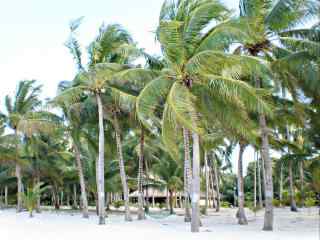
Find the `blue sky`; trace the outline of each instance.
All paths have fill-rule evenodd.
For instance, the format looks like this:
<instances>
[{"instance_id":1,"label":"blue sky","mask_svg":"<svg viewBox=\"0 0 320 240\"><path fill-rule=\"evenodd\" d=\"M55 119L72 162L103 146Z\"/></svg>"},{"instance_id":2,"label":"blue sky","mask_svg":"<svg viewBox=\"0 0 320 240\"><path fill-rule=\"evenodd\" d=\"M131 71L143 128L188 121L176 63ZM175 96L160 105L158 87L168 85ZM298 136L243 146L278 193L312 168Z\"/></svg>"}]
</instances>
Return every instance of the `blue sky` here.
<instances>
[{"instance_id":1,"label":"blue sky","mask_svg":"<svg viewBox=\"0 0 320 240\"><path fill-rule=\"evenodd\" d=\"M109 23L120 23L130 32L138 43L150 53L158 53L159 49L154 40L153 31L157 25L158 17L163 0L51 0L0 0L0 29L1 33L0 56L0 74L1 78L0 97L0 106L2 106L5 94L14 94L16 84L21 79L37 79L43 86L43 97L53 97L56 93L57 83L63 80L69 80L73 78L76 69L72 58L64 44L69 34L68 23L73 19L84 16L85 18L79 30L79 39L84 47L95 37L102 22ZM223 2L230 8L236 10L238 6L238 0L224 0ZM253 157L252 148L245 152L244 159L245 166ZM236 163L237 151L233 157L233 162Z\"/></svg>"}]
</instances>

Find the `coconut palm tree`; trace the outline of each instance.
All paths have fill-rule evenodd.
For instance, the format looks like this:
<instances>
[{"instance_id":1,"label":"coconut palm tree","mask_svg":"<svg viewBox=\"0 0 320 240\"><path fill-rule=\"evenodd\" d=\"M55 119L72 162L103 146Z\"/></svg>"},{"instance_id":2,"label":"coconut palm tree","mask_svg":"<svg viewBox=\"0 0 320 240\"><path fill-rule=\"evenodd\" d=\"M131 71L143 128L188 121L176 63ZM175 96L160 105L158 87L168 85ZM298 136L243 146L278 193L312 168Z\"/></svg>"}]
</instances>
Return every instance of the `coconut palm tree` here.
<instances>
[{"instance_id":1,"label":"coconut palm tree","mask_svg":"<svg viewBox=\"0 0 320 240\"><path fill-rule=\"evenodd\" d=\"M206 1L166 1L162 8L157 35L161 45L165 60L165 67L161 72L160 76L148 84L142 91L138 98L137 109L139 118L147 128L152 129L159 123L158 109L163 112L162 121L162 133L165 143L169 148L170 153L175 159L179 158L177 141L176 126L181 125L190 131L193 139L193 167L192 171L193 177L192 184L193 188L192 199L192 231L199 231L199 198L200 194L199 163L200 159L199 152L199 136L204 134L203 122L198 118L202 114L197 107L197 97L201 96L197 90L210 92L210 96L221 101L235 97L241 99L246 106L256 108L258 104L262 110L264 102L260 100L255 90L248 85L234 78L240 72L233 66L240 65L239 56L226 54L222 52L213 51L214 47L218 50L221 45L212 47L207 44L210 31L206 29L211 22L224 20L228 15L228 10L218 2ZM254 66L261 66L260 61L254 58L246 58L246 67L242 67L241 71L245 71ZM164 109L162 107L162 102L166 102Z\"/></svg>"},{"instance_id":2,"label":"coconut palm tree","mask_svg":"<svg viewBox=\"0 0 320 240\"><path fill-rule=\"evenodd\" d=\"M237 51L243 55L255 56L259 56L271 61L273 54L282 50L277 44L280 34L289 30L300 24L303 20L309 17L316 16L318 9L318 3L312 0L300 1L291 0L269 1L258 1L240 0L240 17L231 19L216 27L211 33L211 40L210 44L214 44L217 42L225 46L230 46L234 43L238 44ZM265 165L266 175L266 201L265 217L263 229L269 231L273 229L273 211L272 204L273 194L272 171L272 163L270 158L268 136L269 136L265 114L260 114L259 118L261 133L262 144L261 153ZM255 73L255 86L265 88L267 83L266 79L258 73ZM284 83L286 79L281 79ZM286 83L287 87L290 84Z\"/></svg>"},{"instance_id":3,"label":"coconut palm tree","mask_svg":"<svg viewBox=\"0 0 320 240\"><path fill-rule=\"evenodd\" d=\"M21 125L32 124L36 127L33 123L36 123L32 117L32 113L39 107L41 103L39 99L39 95L41 90L41 86L36 84L36 80L25 80L19 82L16 92L13 98L7 95L5 101L6 110L8 114L6 118L7 120L7 125L14 131L15 141L15 153L16 153L14 158L16 166L17 190L17 212L20 212L22 209L22 185L21 160L18 155L19 153L18 149L20 140L19 133L19 123L21 127Z\"/></svg>"},{"instance_id":4,"label":"coconut palm tree","mask_svg":"<svg viewBox=\"0 0 320 240\"><path fill-rule=\"evenodd\" d=\"M67 98L72 101L78 101L83 94L89 94L89 96L94 97L97 105L99 132L99 156L97 164L97 181L99 209L99 224L105 224L104 209L105 200L104 181L104 123L105 113L102 99L104 94L113 88L108 83L113 77L115 73L129 68L121 63L128 63L131 59L132 52L136 52L136 48L132 46L133 42L130 34L119 25L118 24L108 25L107 26L103 25L100 27L98 36L89 46L88 51L89 59L87 71L83 65L81 57L82 55L81 49L76 38L77 30L83 18L81 18L72 22L70 25L71 34L69 39L66 44L76 61L79 72L74 80L74 86L63 92L55 99L62 102ZM114 89L113 91L118 97L120 92Z\"/></svg>"}]
</instances>

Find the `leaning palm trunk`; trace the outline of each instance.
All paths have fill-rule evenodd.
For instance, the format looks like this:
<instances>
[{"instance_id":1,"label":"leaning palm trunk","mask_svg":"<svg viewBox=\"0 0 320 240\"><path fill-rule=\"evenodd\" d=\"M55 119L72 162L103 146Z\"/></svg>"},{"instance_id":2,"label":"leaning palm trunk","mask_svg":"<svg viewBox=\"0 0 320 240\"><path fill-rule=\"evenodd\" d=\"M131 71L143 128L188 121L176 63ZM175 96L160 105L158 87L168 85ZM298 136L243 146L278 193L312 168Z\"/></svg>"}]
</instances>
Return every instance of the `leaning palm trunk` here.
<instances>
[{"instance_id":1,"label":"leaning palm trunk","mask_svg":"<svg viewBox=\"0 0 320 240\"><path fill-rule=\"evenodd\" d=\"M82 213L84 218L88 218L89 217L88 210L88 202L87 198L85 182L82 165L80 152L78 147L77 144L74 144L74 148L75 152L76 162L78 173L80 185L81 192L82 206Z\"/></svg>"},{"instance_id":2,"label":"leaning palm trunk","mask_svg":"<svg viewBox=\"0 0 320 240\"><path fill-rule=\"evenodd\" d=\"M129 192L128 188L126 175L125 171L123 155L122 148L121 140L120 135L120 130L117 117L118 116L114 115L114 122L116 138L117 149L119 160L120 175L122 184L124 200L125 204L125 221L132 221L129 204Z\"/></svg>"},{"instance_id":3,"label":"leaning palm trunk","mask_svg":"<svg viewBox=\"0 0 320 240\"><path fill-rule=\"evenodd\" d=\"M99 94L100 93L96 93L96 98L98 107L99 123L99 155L97 167L97 176L98 184L97 182L98 203L98 207L99 223L100 225L105 224L105 212L104 207L105 203L104 180L104 135L103 114L103 108L101 98Z\"/></svg>"},{"instance_id":4,"label":"leaning palm trunk","mask_svg":"<svg viewBox=\"0 0 320 240\"><path fill-rule=\"evenodd\" d=\"M193 176L192 183L192 198L191 196L192 204L192 212L191 227L191 231L194 232L199 232L200 224L200 213L199 209L200 191L200 157L199 140L199 136L196 132L192 134L193 142L193 168L192 172Z\"/></svg>"},{"instance_id":5,"label":"leaning palm trunk","mask_svg":"<svg viewBox=\"0 0 320 240\"><path fill-rule=\"evenodd\" d=\"M138 175L138 220L142 220L145 219L145 215L143 205L144 200L143 191L143 169L144 151L144 131L143 127L141 127L140 146L139 158Z\"/></svg>"},{"instance_id":6,"label":"leaning palm trunk","mask_svg":"<svg viewBox=\"0 0 320 240\"><path fill-rule=\"evenodd\" d=\"M295 192L293 180L293 175L292 164L292 160L289 160L289 171L288 169L289 174L289 178L290 192L289 190L290 194L290 201L291 211L297 212L297 208L295 198Z\"/></svg>"},{"instance_id":7,"label":"leaning palm trunk","mask_svg":"<svg viewBox=\"0 0 320 240\"><path fill-rule=\"evenodd\" d=\"M205 172L205 183L206 187L205 198L205 205L204 214L206 215L208 214L208 210L209 194L209 179L208 164L207 153L205 150L204 155Z\"/></svg>"},{"instance_id":8,"label":"leaning palm trunk","mask_svg":"<svg viewBox=\"0 0 320 240\"><path fill-rule=\"evenodd\" d=\"M185 211L184 220L185 222L189 222L191 221L191 217L189 204L190 188L190 182L191 178L190 169L190 154L189 135L189 131L185 128L183 128L184 146L184 192L184 203Z\"/></svg>"},{"instance_id":9,"label":"leaning palm trunk","mask_svg":"<svg viewBox=\"0 0 320 240\"><path fill-rule=\"evenodd\" d=\"M304 193L304 176L303 161L301 161L299 165L300 178L300 182L301 186L300 184L301 201L301 207L304 207L304 196L305 198Z\"/></svg>"},{"instance_id":10,"label":"leaning palm trunk","mask_svg":"<svg viewBox=\"0 0 320 240\"><path fill-rule=\"evenodd\" d=\"M238 203L239 207L237 216L238 218L238 223L241 225L247 225L248 223L245 213L244 206L244 200L245 202L244 195L244 191L243 172L243 165L242 167L243 161L243 155L246 145L241 143L240 144L239 156L238 163Z\"/></svg>"},{"instance_id":11,"label":"leaning palm trunk","mask_svg":"<svg viewBox=\"0 0 320 240\"><path fill-rule=\"evenodd\" d=\"M264 175L265 173L265 208L264 223L263 230L268 231L272 231L273 229L273 207L272 203L273 199L273 189L272 168L272 160L271 160L269 152L270 152L268 136L269 136L265 115L264 114L260 114L259 119L261 134L262 145L261 148L261 156L263 160L265 169Z\"/></svg>"}]
</instances>

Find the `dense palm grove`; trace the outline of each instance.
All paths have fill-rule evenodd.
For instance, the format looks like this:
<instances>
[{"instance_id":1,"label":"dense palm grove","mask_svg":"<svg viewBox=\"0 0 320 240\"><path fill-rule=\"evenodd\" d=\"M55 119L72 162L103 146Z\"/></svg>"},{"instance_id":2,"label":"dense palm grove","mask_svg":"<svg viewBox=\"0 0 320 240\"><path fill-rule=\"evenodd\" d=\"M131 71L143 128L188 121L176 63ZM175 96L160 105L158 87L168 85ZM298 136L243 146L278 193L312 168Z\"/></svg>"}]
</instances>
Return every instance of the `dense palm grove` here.
<instances>
[{"instance_id":1,"label":"dense palm grove","mask_svg":"<svg viewBox=\"0 0 320 240\"><path fill-rule=\"evenodd\" d=\"M63 205L81 209L84 218L89 218L89 207L95 206L100 224L104 224L109 207L123 205L125 221L133 221L129 208L136 207L138 220L144 219L149 212L149 188L167 192L166 202L158 202L158 206L170 209L170 214L174 214L174 207L185 208L185 222L191 222L191 231L198 232L201 224L200 215L209 213L207 208L238 207L237 217L239 224L248 224L244 207L249 207L253 212L265 208L264 230L273 230L273 207L290 205L292 211L298 211L298 207L317 205L317 196L320 192L320 72L320 45L319 2L315 0L241 0L239 14L232 13L226 6L215 0L168 0L163 3L155 36L162 49L162 56L152 56L140 49L130 35L120 24L101 25L96 37L84 51L77 39L81 26L82 17L70 23L70 37L65 44L74 58L77 72L73 80L60 82L55 98L42 101L40 97L42 87L34 80L23 80L18 83L15 95L3 97L0 127L0 190L2 207L16 205L18 213L26 208L32 213L34 209L40 213L40 206L53 206L58 209ZM254 152L244 177L243 155L247 148L253 148ZM231 155L236 149L238 155L237 172L232 172ZM129 194L137 192L137 202L130 201ZM200 199L204 199L205 204L200 204Z\"/></svg>"}]
</instances>

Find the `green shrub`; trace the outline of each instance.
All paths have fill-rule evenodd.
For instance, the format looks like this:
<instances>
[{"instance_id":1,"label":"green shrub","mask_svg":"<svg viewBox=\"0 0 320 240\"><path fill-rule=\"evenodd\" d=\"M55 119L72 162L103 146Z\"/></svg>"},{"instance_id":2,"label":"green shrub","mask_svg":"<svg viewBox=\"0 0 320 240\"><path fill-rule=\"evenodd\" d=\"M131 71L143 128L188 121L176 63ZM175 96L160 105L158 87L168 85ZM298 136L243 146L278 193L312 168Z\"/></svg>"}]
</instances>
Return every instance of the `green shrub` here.
<instances>
[{"instance_id":1,"label":"green shrub","mask_svg":"<svg viewBox=\"0 0 320 240\"><path fill-rule=\"evenodd\" d=\"M317 199L313 198L308 197L307 199L306 197L305 204L306 207L311 207L316 206L316 200Z\"/></svg>"},{"instance_id":2,"label":"green shrub","mask_svg":"<svg viewBox=\"0 0 320 240\"><path fill-rule=\"evenodd\" d=\"M158 207L161 209L165 208L166 206L166 204L164 203L159 203Z\"/></svg>"},{"instance_id":3,"label":"green shrub","mask_svg":"<svg viewBox=\"0 0 320 240\"><path fill-rule=\"evenodd\" d=\"M222 208L230 208L231 204L230 203L226 201L222 201L220 204Z\"/></svg>"},{"instance_id":4,"label":"green shrub","mask_svg":"<svg viewBox=\"0 0 320 240\"><path fill-rule=\"evenodd\" d=\"M117 209L121 207L122 206L124 206L124 201L122 200L117 200L119 201L114 201L113 204L113 206Z\"/></svg>"},{"instance_id":5,"label":"green shrub","mask_svg":"<svg viewBox=\"0 0 320 240\"><path fill-rule=\"evenodd\" d=\"M272 202L273 206L278 207L280 207L280 202L281 204L280 200L276 199L273 199Z\"/></svg>"}]
</instances>

